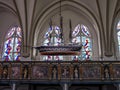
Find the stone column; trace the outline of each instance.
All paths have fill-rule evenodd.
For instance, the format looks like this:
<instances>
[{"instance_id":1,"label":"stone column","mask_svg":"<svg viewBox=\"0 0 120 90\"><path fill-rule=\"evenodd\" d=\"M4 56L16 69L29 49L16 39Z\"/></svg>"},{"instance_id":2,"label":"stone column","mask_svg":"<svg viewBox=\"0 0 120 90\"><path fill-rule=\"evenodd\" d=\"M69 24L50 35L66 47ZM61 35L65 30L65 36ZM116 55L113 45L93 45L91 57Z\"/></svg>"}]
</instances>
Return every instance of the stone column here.
<instances>
[{"instance_id":1,"label":"stone column","mask_svg":"<svg viewBox=\"0 0 120 90\"><path fill-rule=\"evenodd\" d=\"M114 86L118 87L117 88L117 90L120 90L120 84Z\"/></svg>"},{"instance_id":2,"label":"stone column","mask_svg":"<svg viewBox=\"0 0 120 90\"><path fill-rule=\"evenodd\" d=\"M14 82L12 85L12 90L16 90L16 84Z\"/></svg>"},{"instance_id":3,"label":"stone column","mask_svg":"<svg viewBox=\"0 0 120 90\"><path fill-rule=\"evenodd\" d=\"M63 90L68 90L69 88L68 84L66 83L64 83L62 87L63 87Z\"/></svg>"}]
</instances>

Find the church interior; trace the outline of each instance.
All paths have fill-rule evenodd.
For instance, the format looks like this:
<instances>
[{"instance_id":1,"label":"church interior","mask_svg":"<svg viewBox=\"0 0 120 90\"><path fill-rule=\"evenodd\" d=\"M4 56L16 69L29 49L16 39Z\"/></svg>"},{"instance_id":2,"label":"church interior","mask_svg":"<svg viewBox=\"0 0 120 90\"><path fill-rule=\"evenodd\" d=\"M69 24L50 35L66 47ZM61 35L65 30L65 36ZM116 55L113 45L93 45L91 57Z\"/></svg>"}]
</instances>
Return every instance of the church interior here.
<instances>
[{"instance_id":1,"label":"church interior","mask_svg":"<svg viewBox=\"0 0 120 90\"><path fill-rule=\"evenodd\" d=\"M0 90L120 90L120 54L120 0L0 0Z\"/></svg>"}]
</instances>

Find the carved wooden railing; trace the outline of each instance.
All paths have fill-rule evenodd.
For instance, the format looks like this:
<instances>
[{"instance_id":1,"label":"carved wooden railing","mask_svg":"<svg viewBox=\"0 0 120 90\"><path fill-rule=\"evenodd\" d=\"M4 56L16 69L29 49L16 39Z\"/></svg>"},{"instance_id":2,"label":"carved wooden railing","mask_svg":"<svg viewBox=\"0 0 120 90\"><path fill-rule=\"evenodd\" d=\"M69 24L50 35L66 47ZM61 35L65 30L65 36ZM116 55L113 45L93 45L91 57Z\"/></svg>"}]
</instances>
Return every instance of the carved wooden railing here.
<instances>
[{"instance_id":1,"label":"carved wooden railing","mask_svg":"<svg viewBox=\"0 0 120 90\"><path fill-rule=\"evenodd\" d=\"M120 80L120 62L114 61L93 61L75 62L60 62L62 61L56 62L49 62L31 61L27 62L23 61L21 62L0 62L0 80L3 81L7 80L12 81L35 81L39 82L48 81L57 82L55 81L64 82L71 82L69 81L76 82L108 82L106 81L113 82L119 82Z\"/></svg>"}]
</instances>

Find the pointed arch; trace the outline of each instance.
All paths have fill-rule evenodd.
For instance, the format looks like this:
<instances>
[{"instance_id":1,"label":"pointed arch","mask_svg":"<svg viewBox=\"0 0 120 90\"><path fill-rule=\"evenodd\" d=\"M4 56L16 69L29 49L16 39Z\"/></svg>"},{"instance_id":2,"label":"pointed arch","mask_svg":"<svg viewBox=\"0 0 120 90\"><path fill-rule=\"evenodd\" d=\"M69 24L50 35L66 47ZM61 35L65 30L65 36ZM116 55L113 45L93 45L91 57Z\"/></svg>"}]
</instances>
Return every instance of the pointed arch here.
<instances>
[{"instance_id":1,"label":"pointed arch","mask_svg":"<svg viewBox=\"0 0 120 90\"><path fill-rule=\"evenodd\" d=\"M18 26L14 26L11 28L10 29L7 34L5 38L3 51L2 58L3 61L20 61L20 54L21 48L22 34L21 28Z\"/></svg>"}]
</instances>

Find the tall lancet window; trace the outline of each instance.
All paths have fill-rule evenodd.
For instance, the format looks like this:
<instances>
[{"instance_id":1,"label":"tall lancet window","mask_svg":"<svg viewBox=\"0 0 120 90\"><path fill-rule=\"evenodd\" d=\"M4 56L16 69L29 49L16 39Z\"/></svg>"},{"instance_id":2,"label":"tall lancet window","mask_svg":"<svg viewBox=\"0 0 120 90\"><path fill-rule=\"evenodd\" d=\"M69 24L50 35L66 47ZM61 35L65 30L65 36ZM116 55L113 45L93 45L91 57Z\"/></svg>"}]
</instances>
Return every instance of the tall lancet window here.
<instances>
[{"instance_id":1,"label":"tall lancet window","mask_svg":"<svg viewBox=\"0 0 120 90\"><path fill-rule=\"evenodd\" d=\"M73 56L73 60L92 60L92 44L91 35L88 28L84 25L82 24L80 25L79 23L75 28L73 32L72 33L72 43L77 44L77 43L81 43L83 47L82 48L81 52L79 56Z\"/></svg>"},{"instance_id":2,"label":"tall lancet window","mask_svg":"<svg viewBox=\"0 0 120 90\"><path fill-rule=\"evenodd\" d=\"M118 42L119 54L120 52L120 20L117 25L117 34Z\"/></svg>"},{"instance_id":3,"label":"tall lancet window","mask_svg":"<svg viewBox=\"0 0 120 90\"><path fill-rule=\"evenodd\" d=\"M17 26L15 26L11 28L10 29L5 38L4 46L3 51L2 57L3 61L19 61L20 59L21 44L22 37L21 32L21 28Z\"/></svg>"},{"instance_id":4,"label":"tall lancet window","mask_svg":"<svg viewBox=\"0 0 120 90\"><path fill-rule=\"evenodd\" d=\"M45 40L43 44L45 45L43 46L51 46L49 45L54 46L58 46L62 44L61 33L61 31L59 27L57 26L51 26L45 34L44 39L45 37ZM55 59L55 61L59 60L63 60L63 56L45 56L43 59L43 60L52 61L50 60L54 61Z\"/></svg>"}]
</instances>

